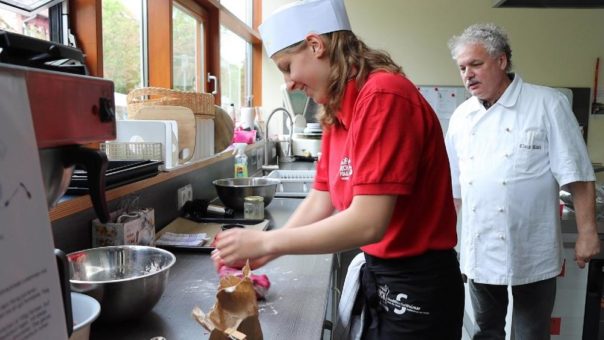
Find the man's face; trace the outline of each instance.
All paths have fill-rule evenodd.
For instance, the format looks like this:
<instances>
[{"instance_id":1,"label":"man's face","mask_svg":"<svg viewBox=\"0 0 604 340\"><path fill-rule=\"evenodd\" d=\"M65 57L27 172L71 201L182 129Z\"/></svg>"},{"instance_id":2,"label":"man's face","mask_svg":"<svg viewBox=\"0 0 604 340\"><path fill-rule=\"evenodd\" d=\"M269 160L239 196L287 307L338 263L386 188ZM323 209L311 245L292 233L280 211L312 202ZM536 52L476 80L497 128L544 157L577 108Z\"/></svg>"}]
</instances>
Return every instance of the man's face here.
<instances>
[{"instance_id":1,"label":"man's face","mask_svg":"<svg viewBox=\"0 0 604 340\"><path fill-rule=\"evenodd\" d=\"M508 80L506 72L507 58L504 53L496 57L492 57L481 43L470 43L461 47L455 59L459 68L460 74L464 85L471 94L484 101L491 103L495 102L505 90L508 84Z\"/></svg>"}]
</instances>

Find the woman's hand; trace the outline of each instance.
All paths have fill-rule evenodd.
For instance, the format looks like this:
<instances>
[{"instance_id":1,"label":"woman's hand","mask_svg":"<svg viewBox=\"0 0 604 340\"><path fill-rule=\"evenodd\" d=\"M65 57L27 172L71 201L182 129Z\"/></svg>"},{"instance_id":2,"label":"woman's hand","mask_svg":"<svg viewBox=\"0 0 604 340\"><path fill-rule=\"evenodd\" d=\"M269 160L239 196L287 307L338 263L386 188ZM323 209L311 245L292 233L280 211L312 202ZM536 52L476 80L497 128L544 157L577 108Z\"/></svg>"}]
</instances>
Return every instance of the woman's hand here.
<instances>
[{"instance_id":1,"label":"woman's hand","mask_svg":"<svg viewBox=\"0 0 604 340\"><path fill-rule=\"evenodd\" d=\"M277 257L267 255L254 260L250 260L249 265L250 265L250 269L254 270L263 266ZM219 271L220 268L227 265L221 257L218 249L212 250L211 257L216 271ZM238 269L242 269L246 264L246 260L242 260L234 263L229 266L227 266Z\"/></svg>"},{"instance_id":2,"label":"woman's hand","mask_svg":"<svg viewBox=\"0 0 604 340\"><path fill-rule=\"evenodd\" d=\"M252 268L256 268L263 265L274 258L268 255L268 252L265 246L265 242L266 232L253 230L249 230L236 228L219 233L216 237L215 246L216 248L212 255L215 267L218 268L223 265L231 267L242 267L249 258Z\"/></svg>"}]
</instances>

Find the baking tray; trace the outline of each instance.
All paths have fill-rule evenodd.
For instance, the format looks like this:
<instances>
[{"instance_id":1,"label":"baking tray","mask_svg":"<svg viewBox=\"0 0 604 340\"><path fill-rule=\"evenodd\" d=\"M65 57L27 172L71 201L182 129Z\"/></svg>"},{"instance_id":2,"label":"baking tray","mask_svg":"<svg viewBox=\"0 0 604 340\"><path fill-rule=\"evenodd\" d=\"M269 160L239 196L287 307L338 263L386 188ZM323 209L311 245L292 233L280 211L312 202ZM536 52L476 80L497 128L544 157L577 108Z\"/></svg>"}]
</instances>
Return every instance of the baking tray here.
<instances>
[{"instance_id":1,"label":"baking tray","mask_svg":"<svg viewBox=\"0 0 604 340\"><path fill-rule=\"evenodd\" d=\"M105 176L106 181L105 186L106 190L151 177L156 176L159 172L159 166L164 162L149 160L139 160L135 161L109 161ZM77 166L72 176L70 184L66 194L77 195L89 194L87 171Z\"/></svg>"},{"instance_id":2,"label":"baking tray","mask_svg":"<svg viewBox=\"0 0 604 340\"><path fill-rule=\"evenodd\" d=\"M242 224L246 229L263 230L267 230L270 225L270 221L265 219L258 223L253 223L258 221L254 220L232 219L224 219L225 223L219 222L198 222L185 218L179 217L155 234L155 240L159 239L163 233L167 232L188 234L199 233L207 233L209 238L210 239L200 246L184 246L162 245L158 245L158 247L169 249L182 250L190 250L206 252L210 252L215 249L212 245L214 241L214 237L221 231L224 224Z\"/></svg>"}]
</instances>

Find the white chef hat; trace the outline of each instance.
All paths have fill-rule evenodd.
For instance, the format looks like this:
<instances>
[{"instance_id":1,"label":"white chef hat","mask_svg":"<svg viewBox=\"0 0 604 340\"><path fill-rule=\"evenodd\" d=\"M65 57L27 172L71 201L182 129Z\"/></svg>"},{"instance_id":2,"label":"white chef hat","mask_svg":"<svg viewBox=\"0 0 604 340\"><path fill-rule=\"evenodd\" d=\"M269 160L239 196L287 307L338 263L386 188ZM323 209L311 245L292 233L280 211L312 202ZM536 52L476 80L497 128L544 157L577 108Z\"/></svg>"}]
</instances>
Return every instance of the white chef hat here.
<instances>
[{"instance_id":1,"label":"white chef hat","mask_svg":"<svg viewBox=\"0 0 604 340\"><path fill-rule=\"evenodd\" d=\"M351 30L349 21L343 0L300 0L282 7L265 19L263 23L259 26L259 30L268 55L270 57L277 52L289 46L304 40L309 33L321 34L344 30Z\"/></svg>"}]
</instances>

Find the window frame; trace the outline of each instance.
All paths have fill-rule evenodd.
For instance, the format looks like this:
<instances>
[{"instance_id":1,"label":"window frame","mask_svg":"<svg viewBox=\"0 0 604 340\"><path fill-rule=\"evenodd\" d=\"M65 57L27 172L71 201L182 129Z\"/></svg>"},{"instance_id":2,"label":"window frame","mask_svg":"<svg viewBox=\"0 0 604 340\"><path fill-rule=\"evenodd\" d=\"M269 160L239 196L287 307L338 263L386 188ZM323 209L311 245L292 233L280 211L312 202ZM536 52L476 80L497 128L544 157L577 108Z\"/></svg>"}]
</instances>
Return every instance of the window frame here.
<instances>
[{"instance_id":1,"label":"window frame","mask_svg":"<svg viewBox=\"0 0 604 340\"><path fill-rule=\"evenodd\" d=\"M195 61L196 69L196 88L201 91L208 92L206 69L207 71L207 46L202 46L203 43L207 45L208 39L208 12L198 4L192 0L176 0L172 2L173 6L179 7L190 15L194 16L197 21L196 34L196 51L201 51L201 53L196 53L196 63Z\"/></svg>"},{"instance_id":2,"label":"window frame","mask_svg":"<svg viewBox=\"0 0 604 340\"><path fill-rule=\"evenodd\" d=\"M219 28L221 24L237 34L252 45L252 93L254 94L253 105L261 107L262 89L262 43L257 28L261 21L262 5L260 0L253 0L253 25L250 27L221 5L218 0L175 0L161 1L147 0L147 66L148 86L172 88L172 5L174 1L190 9L201 8L200 15L204 23L204 38L206 46L204 50L205 64L203 89L209 93L214 85L207 82L207 74L216 75L220 82L220 35ZM78 47L82 49L87 57L86 62L91 75L103 77L103 69L101 11L101 0L68 0L70 7L70 16L71 26L76 34ZM220 105L220 89L218 85L215 97L217 105Z\"/></svg>"},{"instance_id":3,"label":"window frame","mask_svg":"<svg viewBox=\"0 0 604 340\"><path fill-rule=\"evenodd\" d=\"M252 105L257 106L261 106L262 90L262 41L258 31L258 27L261 22L262 4L262 0L253 0L252 8L253 12L252 23L252 28L233 14L225 7L221 5L220 18L220 23L246 41L251 44L252 50L251 56L252 60L251 67L251 89L254 96Z\"/></svg>"}]
</instances>

